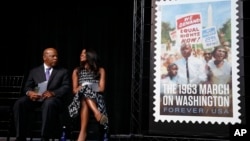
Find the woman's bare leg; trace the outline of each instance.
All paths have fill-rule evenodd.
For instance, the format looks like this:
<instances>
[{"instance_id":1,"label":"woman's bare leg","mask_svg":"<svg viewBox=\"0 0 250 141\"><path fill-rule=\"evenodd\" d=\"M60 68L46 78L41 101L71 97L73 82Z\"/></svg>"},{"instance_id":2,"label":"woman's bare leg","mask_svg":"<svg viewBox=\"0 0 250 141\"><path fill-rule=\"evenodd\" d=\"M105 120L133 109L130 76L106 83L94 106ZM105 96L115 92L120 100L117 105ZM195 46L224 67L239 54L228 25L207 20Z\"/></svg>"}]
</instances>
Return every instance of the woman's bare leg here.
<instances>
[{"instance_id":1,"label":"woman's bare leg","mask_svg":"<svg viewBox=\"0 0 250 141\"><path fill-rule=\"evenodd\" d=\"M82 103L81 107L82 105L80 113L80 123L81 125L80 130L77 141L85 141L87 136L87 132L86 129L87 131L87 126L89 115L88 107L86 101L84 100L82 100L81 105Z\"/></svg>"},{"instance_id":2,"label":"woman's bare leg","mask_svg":"<svg viewBox=\"0 0 250 141\"><path fill-rule=\"evenodd\" d=\"M87 98L86 100L88 107L92 110L97 121L101 123L102 125L102 122L107 122L107 120L108 120L106 116L101 113L98 109L96 103L92 100ZM104 120L105 121L100 121L103 119L101 118L106 118L102 120Z\"/></svg>"}]
</instances>

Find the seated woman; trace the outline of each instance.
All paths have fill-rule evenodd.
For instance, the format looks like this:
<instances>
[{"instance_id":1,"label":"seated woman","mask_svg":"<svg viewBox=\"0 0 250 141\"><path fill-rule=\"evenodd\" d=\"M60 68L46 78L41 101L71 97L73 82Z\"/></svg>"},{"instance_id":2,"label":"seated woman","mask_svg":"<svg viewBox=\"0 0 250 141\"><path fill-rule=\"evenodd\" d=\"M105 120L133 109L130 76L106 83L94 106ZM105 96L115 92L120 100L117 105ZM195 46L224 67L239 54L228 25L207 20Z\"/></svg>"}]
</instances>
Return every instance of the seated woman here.
<instances>
[{"instance_id":1,"label":"seated woman","mask_svg":"<svg viewBox=\"0 0 250 141\"><path fill-rule=\"evenodd\" d=\"M91 49L83 49L80 56L80 66L75 68L73 71L72 76L73 92L75 95L74 100L77 100L81 103L75 104L79 106L75 108L78 110L79 108L80 112L80 118L81 122L80 133L79 133L77 141L85 141L87 135L86 131L87 127L89 113L88 109L90 108L93 112L96 119L101 125L103 125L105 130L107 131L108 127L108 120L105 103L103 93L105 89L105 70L104 68L99 66L98 59L98 57L95 51Z\"/></svg>"}]
</instances>

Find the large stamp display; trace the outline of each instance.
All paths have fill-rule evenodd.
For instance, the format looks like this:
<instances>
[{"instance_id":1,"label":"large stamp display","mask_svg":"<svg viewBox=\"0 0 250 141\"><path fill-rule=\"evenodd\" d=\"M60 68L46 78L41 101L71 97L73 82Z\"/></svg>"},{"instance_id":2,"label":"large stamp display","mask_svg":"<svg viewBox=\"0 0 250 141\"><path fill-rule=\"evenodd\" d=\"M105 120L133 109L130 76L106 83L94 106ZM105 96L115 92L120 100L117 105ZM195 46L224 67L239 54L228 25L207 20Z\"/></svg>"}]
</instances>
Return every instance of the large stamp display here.
<instances>
[{"instance_id":1,"label":"large stamp display","mask_svg":"<svg viewBox=\"0 0 250 141\"><path fill-rule=\"evenodd\" d=\"M155 122L181 122L216 123L233 124L241 122L240 118L239 82L239 64L238 51L239 47L238 40L238 6L236 0L156 0L154 3L154 43L153 86L153 116Z\"/></svg>"}]
</instances>

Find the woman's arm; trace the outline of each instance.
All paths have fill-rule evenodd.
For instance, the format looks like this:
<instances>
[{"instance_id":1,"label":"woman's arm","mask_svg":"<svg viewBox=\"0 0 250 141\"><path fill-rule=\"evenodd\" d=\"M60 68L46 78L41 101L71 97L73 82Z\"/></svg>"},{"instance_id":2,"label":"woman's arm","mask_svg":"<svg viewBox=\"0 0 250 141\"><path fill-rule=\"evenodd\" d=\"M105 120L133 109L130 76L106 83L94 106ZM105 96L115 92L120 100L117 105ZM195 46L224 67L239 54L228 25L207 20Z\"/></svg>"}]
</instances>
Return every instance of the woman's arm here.
<instances>
[{"instance_id":1,"label":"woman's arm","mask_svg":"<svg viewBox=\"0 0 250 141\"><path fill-rule=\"evenodd\" d=\"M76 67L73 71L72 76L72 80L73 90L73 94L75 94L83 87L79 85L78 82L78 70Z\"/></svg>"},{"instance_id":2,"label":"woman's arm","mask_svg":"<svg viewBox=\"0 0 250 141\"><path fill-rule=\"evenodd\" d=\"M105 88L105 80L106 82L105 78L106 80L105 76L106 78L105 69L104 68L100 68L99 71L100 75L99 86L99 92L104 92Z\"/></svg>"}]
</instances>

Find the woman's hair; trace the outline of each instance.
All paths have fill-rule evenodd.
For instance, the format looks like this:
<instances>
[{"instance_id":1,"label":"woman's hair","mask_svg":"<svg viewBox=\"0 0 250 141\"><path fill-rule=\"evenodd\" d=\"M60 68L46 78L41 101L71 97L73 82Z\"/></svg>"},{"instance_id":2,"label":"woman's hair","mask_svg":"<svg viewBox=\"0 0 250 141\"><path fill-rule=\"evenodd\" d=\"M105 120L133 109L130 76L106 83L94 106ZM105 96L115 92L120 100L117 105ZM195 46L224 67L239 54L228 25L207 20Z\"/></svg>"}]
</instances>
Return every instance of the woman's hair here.
<instances>
[{"instance_id":1,"label":"woman's hair","mask_svg":"<svg viewBox=\"0 0 250 141\"><path fill-rule=\"evenodd\" d=\"M95 50L90 48L85 48L81 50L83 50L85 49L86 51L86 61L82 61L81 60L79 69L84 69L85 64L88 64L89 66L90 71L92 71L97 74L99 70L100 66L100 61L98 56Z\"/></svg>"},{"instance_id":2,"label":"woman's hair","mask_svg":"<svg viewBox=\"0 0 250 141\"><path fill-rule=\"evenodd\" d=\"M225 51L225 58L223 59L227 59L228 57L228 50L223 46L216 46L213 51L212 54L214 58L215 55L217 50L220 49L224 49Z\"/></svg>"}]
</instances>

